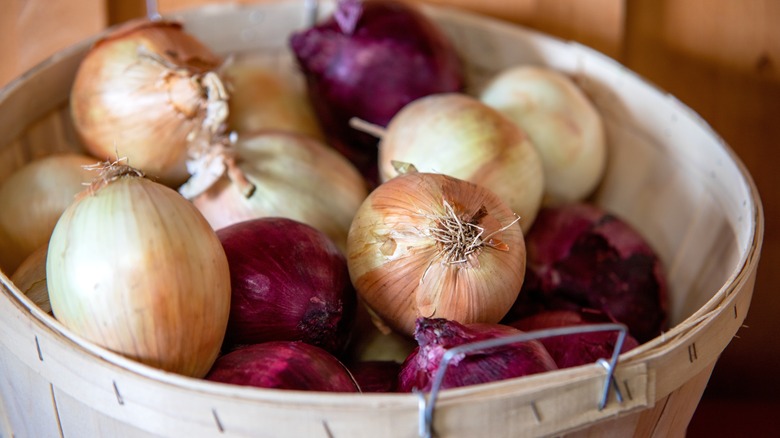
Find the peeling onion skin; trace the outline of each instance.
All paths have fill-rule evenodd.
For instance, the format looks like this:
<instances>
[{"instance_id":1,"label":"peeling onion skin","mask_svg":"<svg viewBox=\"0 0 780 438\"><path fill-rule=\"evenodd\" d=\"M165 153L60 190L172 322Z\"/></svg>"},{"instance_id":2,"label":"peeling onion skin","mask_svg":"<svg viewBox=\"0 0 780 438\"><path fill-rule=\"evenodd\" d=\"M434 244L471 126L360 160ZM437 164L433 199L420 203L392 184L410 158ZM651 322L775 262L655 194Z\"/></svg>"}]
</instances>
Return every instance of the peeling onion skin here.
<instances>
[{"instance_id":1,"label":"peeling onion skin","mask_svg":"<svg viewBox=\"0 0 780 438\"><path fill-rule=\"evenodd\" d=\"M215 232L195 208L174 190L145 178L125 176L81 197L63 213L53 232L46 262L46 274L52 311L58 320L77 335L124 356L157 368L192 377L204 377L220 352L230 310L230 278L227 257Z\"/></svg>"},{"instance_id":2,"label":"peeling onion skin","mask_svg":"<svg viewBox=\"0 0 780 438\"><path fill-rule=\"evenodd\" d=\"M552 206L583 200L593 192L602 179L606 168L607 148L603 122L598 110L573 80L558 71L547 68L528 65L523 65L503 70L487 84L480 94L480 100L504 114L528 134L542 159L545 178L544 205Z\"/></svg>"},{"instance_id":3,"label":"peeling onion skin","mask_svg":"<svg viewBox=\"0 0 780 438\"><path fill-rule=\"evenodd\" d=\"M575 203L542 209L534 227L526 236L528 262L525 282L517 300L506 318L518 319L543 310L579 310L588 308L603 312L611 318L628 326L630 334L643 343L661 334L668 324L668 287L666 273L660 259L642 235L625 221L592 204Z\"/></svg>"},{"instance_id":4,"label":"peeling onion skin","mask_svg":"<svg viewBox=\"0 0 780 438\"><path fill-rule=\"evenodd\" d=\"M70 109L75 128L87 151L102 160L116 159L117 155L127 157L130 165L143 171L150 177L171 187L176 187L190 177L185 165L190 132L200 132L205 116L206 95L203 88L191 78L215 70L222 62L209 49L193 36L185 32L179 23L162 20L158 21L136 20L120 26L94 44L80 64L70 95ZM175 68L176 72L157 61L141 57L138 52L143 49L158 56Z\"/></svg>"},{"instance_id":5,"label":"peeling onion skin","mask_svg":"<svg viewBox=\"0 0 780 438\"><path fill-rule=\"evenodd\" d=\"M515 328L500 324L462 324L444 319L434 319L420 318L414 336L420 346L402 363L398 378L398 392L409 392L415 390L430 391L444 355L449 349L466 344L494 338L518 335L523 332ZM542 344L537 339L524 342L506 345L478 351L454 358L449 363L440 389L452 388L491 382L549 371L558 369L555 362Z\"/></svg>"},{"instance_id":6,"label":"peeling onion skin","mask_svg":"<svg viewBox=\"0 0 780 438\"><path fill-rule=\"evenodd\" d=\"M417 99L402 109L390 122L379 145L379 163L381 180L385 181L397 175L392 161L412 163L419 171L440 173L481 185L498 195L520 219L520 224L525 232L531 227L541 205L544 191L544 176L541 158L528 136L505 116L475 98L459 93L443 93Z\"/></svg>"},{"instance_id":7,"label":"peeling onion skin","mask_svg":"<svg viewBox=\"0 0 780 438\"><path fill-rule=\"evenodd\" d=\"M353 283L368 307L391 329L410 336L414 333L416 319L421 316L447 318L464 323L483 322L497 323L507 312L515 300L523 282L525 267L525 248L523 234L514 214L495 194L479 186L444 175L414 172L401 175L377 187L362 204L353 221L348 238L347 248L349 272ZM463 222L470 222L484 228L484 238L496 231L490 242L465 257L464 261L449 263L443 255L443 245L431 235L442 217L448 217L445 200Z\"/></svg>"},{"instance_id":8,"label":"peeling onion skin","mask_svg":"<svg viewBox=\"0 0 780 438\"><path fill-rule=\"evenodd\" d=\"M250 345L233 351L220 357L205 378L210 381L263 388L335 392L359 392L357 385L347 369L337 358L321 348L298 341L277 341Z\"/></svg>"}]
</instances>

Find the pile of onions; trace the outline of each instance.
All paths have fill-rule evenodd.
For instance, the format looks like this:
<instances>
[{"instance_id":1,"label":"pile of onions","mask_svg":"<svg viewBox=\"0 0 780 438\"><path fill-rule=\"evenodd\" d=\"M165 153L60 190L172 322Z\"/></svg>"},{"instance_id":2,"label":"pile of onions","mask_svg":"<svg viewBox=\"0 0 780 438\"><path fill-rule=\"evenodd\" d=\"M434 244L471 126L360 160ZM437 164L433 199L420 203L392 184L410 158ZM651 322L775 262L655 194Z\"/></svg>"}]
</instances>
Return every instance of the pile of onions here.
<instances>
[{"instance_id":1,"label":"pile of onions","mask_svg":"<svg viewBox=\"0 0 780 438\"><path fill-rule=\"evenodd\" d=\"M359 388L347 369L336 357L321 348L298 341L278 341L245 346L220 357L206 376L206 380L237 385L279 389L340 392L360 392Z\"/></svg>"},{"instance_id":2,"label":"pile of onions","mask_svg":"<svg viewBox=\"0 0 780 438\"><path fill-rule=\"evenodd\" d=\"M46 263L46 274L51 306L56 318L72 331L92 342L130 358L164 370L195 377L204 377L218 355L224 336L230 308L230 272L224 250L216 234L195 207L174 190L145 178L135 169L120 163L108 163L93 184L60 217L51 237Z\"/></svg>"},{"instance_id":3,"label":"pile of onions","mask_svg":"<svg viewBox=\"0 0 780 438\"><path fill-rule=\"evenodd\" d=\"M381 138L379 153L380 176L383 182L397 175L393 162L412 163L419 171L442 173L483 186L498 195L520 219L520 224L525 232L530 228L541 205L544 188L544 177L541 159L538 152L525 133L505 116L475 98L459 93L444 93L418 99L403 108L391 121Z\"/></svg>"},{"instance_id":4,"label":"pile of onions","mask_svg":"<svg viewBox=\"0 0 780 438\"><path fill-rule=\"evenodd\" d=\"M349 274L358 292L370 309L390 328L407 335L413 334L417 317L446 318L466 323L479 322L498 322L514 302L522 285L525 268L525 250L523 234L516 217L503 201L486 188L445 175L409 171L377 187L363 203L355 216L349 233L347 247Z\"/></svg>"},{"instance_id":5,"label":"pile of onions","mask_svg":"<svg viewBox=\"0 0 780 438\"><path fill-rule=\"evenodd\" d=\"M521 331L515 328L500 324L463 324L443 319L430 319L422 318L418 320L414 336L420 346L404 361L398 376L398 391L405 392L415 390L430 391L444 355L449 349L467 344L495 338L520 335ZM495 381L544 372L557 369L555 362L540 342L531 340L455 356L448 364L440 389L451 388Z\"/></svg>"},{"instance_id":6,"label":"pile of onions","mask_svg":"<svg viewBox=\"0 0 780 438\"><path fill-rule=\"evenodd\" d=\"M80 64L70 95L71 115L77 132L88 152L103 160L120 156L128 157L128 163L168 186L177 186L185 181L190 173L185 165L190 153L206 148L221 131L228 113L227 93L217 71L222 61L197 39L185 31L179 22L161 21L136 20L118 27L94 44Z\"/></svg>"},{"instance_id":7,"label":"pile of onions","mask_svg":"<svg viewBox=\"0 0 780 438\"><path fill-rule=\"evenodd\" d=\"M76 195L84 189L84 184L90 182L95 175L83 167L94 164L97 160L82 154L70 153L64 153L47 156L30 162L13 173L0 187L0 249L0 268L10 274L33 252L48 242L53 229L60 215L73 201Z\"/></svg>"},{"instance_id":8,"label":"pile of onions","mask_svg":"<svg viewBox=\"0 0 780 438\"><path fill-rule=\"evenodd\" d=\"M336 354L341 353L347 344L355 318L356 296L349 278L346 261L340 250L321 232L305 224L285 218L262 218L236 223L217 232L228 259L232 291L230 315L223 350L228 351L242 345L273 341L288 341L301 340Z\"/></svg>"},{"instance_id":9,"label":"pile of onions","mask_svg":"<svg viewBox=\"0 0 780 438\"><path fill-rule=\"evenodd\" d=\"M376 138L351 128L348 121L354 117L384 127L400 109L417 98L436 93L460 91L464 85L464 76L460 60L451 43L436 25L414 6L408 3L389 0L362 1L358 0L340 0L332 16L317 25L293 34L290 40L290 46L306 79L308 93L330 144L351 159L370 180L376 177Z\"/></svg>"},{"instance_id":10,"label":"pile of onions","mask_svg":"<svg viewBox=\"0 0 780 438\"><path fill-rule=\"evenodd\" d=\"M657 336L667 327L668 289L665 271L657 254L641 234L624 220L593 204L575 203L542 209L533 228L526 236L527 252L527 265L526 278L517 301L507 316L507 320L516 320L544 310L567 310L594 309L627 326L631 335L641 344Z\"/></svg>"},{"instance_id":11,"label":"pile of onions","mask_svg":"<svg viewBox=\"0 0 780 438\"><path fill-rule=\"evenodd\" d=\"M567 76L553 69L528 65L522 65L503 70L487 84L480 94L480 100L503 113L527 133L541 155L545 177L545 205L553 205L584 200L595 188L602 178L606 167L606 140L601 115L582 90Z\"/></svg>"},{"instance_id":12,"label":"pile of onions","mask_svg":"<svg viewBox=\"0 0 780 438\"><path fill-rule=\"evenodd\" d=\"M280 131L260 131L239 136L233 148L237 157L237 167L253 189L248 195L242 191L241 187L225 174L204 192L193 199L194 204L216 230L242 221L263 217L284 217L308 224L323 232L343 250L346 245L346 238L353 216L367 195L365 181L351 163L338 153L317 140L299 133Z\"/></svg>"}]
</instances>

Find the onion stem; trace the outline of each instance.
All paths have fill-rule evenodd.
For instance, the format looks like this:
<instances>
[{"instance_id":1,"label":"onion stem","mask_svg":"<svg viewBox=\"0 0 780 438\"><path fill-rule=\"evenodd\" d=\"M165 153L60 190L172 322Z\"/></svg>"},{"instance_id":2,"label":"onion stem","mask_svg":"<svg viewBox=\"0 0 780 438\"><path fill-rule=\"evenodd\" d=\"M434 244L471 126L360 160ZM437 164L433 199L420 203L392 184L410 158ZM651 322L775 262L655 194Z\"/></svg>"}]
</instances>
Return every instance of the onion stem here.
<instances>
[{"instance_id":1,"label":"onion stem","mask_svg":"<svg viewBox=\"0 0 780 438\"><path fill-rule=\"evenodd\" d=\"M380 139L384 136L386 132L385 128L379 125L371 123L365 120L361 119L357 117L353 117L349 119L349 125L353 128L365 133L369 134L375 137Z\"/></svg>"},{"instance_id":2,"label":"onion stem","mask_svg":"<svg viewBox=\"0 0 780 438\"><path fill-rule=\"evenodd\" d=\"M99 189L114 181L126 176L135 177L144 177L144 172L127 164L127 157L122 157L112 161L105 161L90 165L83 166L84 169L99 172L98 176L89 184L86 193L91 196Z\"/></svg>"}]
</instances>

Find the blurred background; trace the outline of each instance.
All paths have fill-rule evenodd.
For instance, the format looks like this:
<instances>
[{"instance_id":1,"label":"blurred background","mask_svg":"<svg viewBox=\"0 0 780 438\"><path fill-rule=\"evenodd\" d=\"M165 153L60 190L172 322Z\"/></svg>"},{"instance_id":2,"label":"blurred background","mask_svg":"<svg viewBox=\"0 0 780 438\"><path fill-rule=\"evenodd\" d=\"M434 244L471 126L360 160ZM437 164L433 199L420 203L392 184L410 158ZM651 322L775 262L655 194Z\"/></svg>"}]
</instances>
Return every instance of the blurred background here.
<instances>
[{"instance_id":1,"label":"blurred background","mask_svg":"<svg viewBox=\"0 0 780 438\"><path fill-rule=\"evenodd\" d=\"M780 336L780 296L776 292L780 286L780 250L778 230L780 223L780 191L775 190L780 160L780 48L780 0L419 0L415 2L447 5L513 22L565 39L578 41L614 58L695 110L724 138L748 168L759 189L766 219L766 227L761 261L751 307L744 326L723 353L712 374L707 389L688 430L688 436L780 436L780 423L774 418L780 410ZM109 26L147 13L144 0L0 0L0 87L50 55ZM160 0L155 2L160 13L216 2L207 0Z\"/></svg>"}]
</instances>

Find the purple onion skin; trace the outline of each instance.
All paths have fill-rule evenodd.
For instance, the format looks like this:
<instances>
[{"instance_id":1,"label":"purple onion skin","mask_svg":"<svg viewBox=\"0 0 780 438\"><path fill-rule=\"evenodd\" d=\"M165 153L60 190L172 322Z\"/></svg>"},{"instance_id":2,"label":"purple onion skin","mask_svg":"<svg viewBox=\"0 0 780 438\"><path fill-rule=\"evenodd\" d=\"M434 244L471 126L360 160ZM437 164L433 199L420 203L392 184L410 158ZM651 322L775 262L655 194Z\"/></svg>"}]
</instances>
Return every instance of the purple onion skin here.
<instances>
[{"instance_id":1,"label":"purple onion skin","mask_svg":"<svg viewBox=\"0 0 780 438\"><path fill-rule=\"evenodd\" d=\"M462 64L450 42L434 23L411 5L389 0L359 1L342 0L338 3L336 13L325 21L313 27L293 34L290 39L290 46L305 77L309 96L329 143L352 161L371 182L376 182L377 138L359 131L349 126L349 118L356 117L385 128L393 116L404 106L417 98L436 93L461 91L465 84ZM352 19L338 19L341 15Z\"/></svg>"},{"instance_id":2,"label":"purple onion skin","mask_svg":"<svg viewBox=\"0 0 780 438\"><path fill-rule=\"evenodd\" d=\"M396 392L397 384L397 379L400 369L401 364L393 361L388 361L378 360L376 361L363 361L354 363L347 366L358 385L363 393L367 393L371 392L378 393L387 393Z\"/></svg>"},{"instance_id":3,"label":"purple onion skin","mask_svg":"<svg viewBox=\"0 0 780 438\"><path fill-rule=\"evenodd\" d=\"M253 387L298 390L340 392L359 392L358 387L344 365L334 356L321 348L298 341L277 341L245 346L219 357L205 378L211 381Z\"/></svg>"},{"instance_id":4,"label":"purple onion skin","mask_svg":"<svg viewBox=\"0 0 780 438\"><path fill-rule=\"evenodd\" d=\"M356 293L349 278L346 260L338 248L325 234L310 226L294 220L283 218L260 218L237 223L216 231L228 258L232 292L230 314L222 351L227 352L239 346L271 341L303 341L322 348L336 355L340 355L348 343L356 312Z\"/></svg>"},{"instance_id":5,"label":"purple onion skin","mask_svg":"<svg viewBox=\"0 0 780 438\"><path fill-rule=\"evenodd\" d=\"M448 349L464 344L504 336L520 334L521 330L501 324L470 324L464 325L454 321L443 319L418 318L415 337L419 345L407 358L402 365L398 378L398 392L409 392L415 390L430 391L443 356ZM468 354L459 359L452 359L448 365L441 389L451 388L495 381L528 375L557 369L555 362L540 342L533 340L527 342L511 344Z\"/></svg>"},{"instance_id":6,"label":"purple onion skin","mask_svg":"<svg viewBox=\"0 0 780 438\"><path fill-rule=\"evenodd\" d=\"M596 332L541 338L539 339L553 358L559 369L594 363L599 359L610 359L614 351L619 333L612 331ZM561 327L579 326L608 323L614 322L605 314L593 311L549 310L530 316L508 324L525 332ZM638 346L638 342L628 333L621 348L622 354Z\"/></svg>"},{"instance_id":7,"label":"purple onion skin","mask_svg":"<svg viewBox=\"0 0 780 438\"><path fill-rule=\"evenodd\" d=\"M604 312L611 318L628 326L629 331L638 342L643 343L659 335L667 327L668 288L664 270L658 256L641 235L626 222L594 205L583 203L543 208L526 236L527 268L525 280L517 301L503 321L516 320L546 310L578 310L588 308Z\"/></svg>"}]
</instances>

